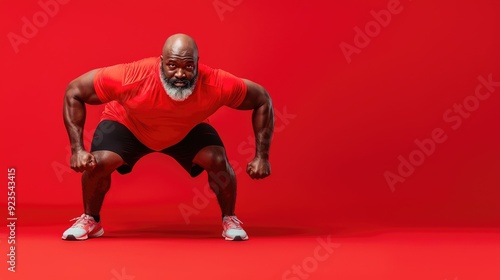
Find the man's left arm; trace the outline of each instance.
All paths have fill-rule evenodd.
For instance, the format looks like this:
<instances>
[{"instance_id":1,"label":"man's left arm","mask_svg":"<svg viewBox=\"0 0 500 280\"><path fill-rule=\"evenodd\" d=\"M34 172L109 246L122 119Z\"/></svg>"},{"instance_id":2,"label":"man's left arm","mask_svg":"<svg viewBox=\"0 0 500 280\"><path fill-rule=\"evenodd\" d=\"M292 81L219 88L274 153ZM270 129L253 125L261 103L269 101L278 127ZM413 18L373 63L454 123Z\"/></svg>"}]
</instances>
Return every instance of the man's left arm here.
<instances>
[{"instance_id":1,"label":"man's left arm","mask_svg":"<svg viewBox=\"0 0 500 280\"><path fill-rule=\"evenodd\" d=\"M274 127L274 112L271 99L269 94L263 86L249 80L243 79L243 80L247 87L246 95L243 101L236 109L241 110L253 110L252 119L252 123L255 136L256 146L255 158L247 164L247 172L252 179L261 179L270 175L271 171L269 160L269 153Z\"/></svg>"}]
</instances>

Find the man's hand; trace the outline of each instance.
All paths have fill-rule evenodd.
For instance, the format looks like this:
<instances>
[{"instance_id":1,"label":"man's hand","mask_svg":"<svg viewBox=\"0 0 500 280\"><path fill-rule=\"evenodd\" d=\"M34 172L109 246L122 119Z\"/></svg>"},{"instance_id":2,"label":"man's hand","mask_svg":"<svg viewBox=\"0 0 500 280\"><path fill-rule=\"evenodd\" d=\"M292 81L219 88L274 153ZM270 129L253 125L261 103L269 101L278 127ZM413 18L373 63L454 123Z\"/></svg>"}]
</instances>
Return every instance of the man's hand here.
<instances>
[{"instance_id":1,"label":"man's hand","mask_svg":"<svg viewBox=\"0 0 500 280\"><path fill-rule=\"evenodd\" d=\"M71 159L70 165L72 169L78 172L82 172L86 170L89 171L94 169L96 165L96 160L93 154L90 153L84 150L80 150L80 151L73 153Z\"/></svg>"},{"instance_id":2,"label":"man's hand","mask_svg":"<svg viewBox=\"0 0 500 280\"><path fill-rule=\"evenodd\" d=\"M252 161L248 163L247 168L247 172L252 179L262 179L270 175L271 173L271 169L270 164L268 159L264 159L259 157L255 157Z\"/></svg>"}]
</instances>

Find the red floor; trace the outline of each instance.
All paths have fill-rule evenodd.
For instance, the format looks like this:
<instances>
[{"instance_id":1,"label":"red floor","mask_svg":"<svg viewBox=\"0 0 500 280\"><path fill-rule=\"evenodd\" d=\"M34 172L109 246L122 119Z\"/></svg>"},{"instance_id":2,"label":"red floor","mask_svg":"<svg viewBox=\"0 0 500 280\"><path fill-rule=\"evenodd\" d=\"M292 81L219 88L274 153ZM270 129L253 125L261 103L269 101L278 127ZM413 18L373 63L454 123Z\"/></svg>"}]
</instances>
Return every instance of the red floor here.
<instances>
[{"instance_id":1,"label":"red floor","mask_svg":"<svg viewBox=\"0 0 500 280\"><path fill-rule=\"evenodd\" d=\"M199 219L189 225L179 222L167 222L157 217L146 216L141 223L139 217L124 217L116 214L121 210L115 209L103 225L106 231L105 236L82 242L67 242L60 240L60 234L71 224L60 218L68 214L59 212L43 225L41 220L30 216L19 222L16 234L17 245L15 274L8 271L4 260L0 279L95 279L118 280L171 279L308 279L420 279L431 280L500 279L500 229L447 228L369 228L329 226L293 226L293 223L276 221L273 226L268 220L259 223L257 218L248 219L244 225L251 238L246 242L226 242L220 236L220 225L211 219ZM3 241L0 248L5 261L8 247Z\"/></svg>"}]
</instances>

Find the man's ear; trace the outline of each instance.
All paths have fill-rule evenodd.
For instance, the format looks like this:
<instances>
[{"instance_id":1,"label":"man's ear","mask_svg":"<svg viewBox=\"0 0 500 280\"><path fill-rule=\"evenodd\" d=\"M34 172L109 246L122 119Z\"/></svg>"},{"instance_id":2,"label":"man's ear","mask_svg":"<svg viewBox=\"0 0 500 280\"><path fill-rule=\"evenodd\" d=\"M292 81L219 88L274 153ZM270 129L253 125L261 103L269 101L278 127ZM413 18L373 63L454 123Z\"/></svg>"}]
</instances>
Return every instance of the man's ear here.
<instances>
[{"instance_id":1,"label":"man's ear","mask_svg":"<svg viewBox=\"0 0 500 280\"><path fill-rule=\"evenodd\" d=\"M160 55L161 60L163 61L163 55Z\"/></svg>"}]
</instances>

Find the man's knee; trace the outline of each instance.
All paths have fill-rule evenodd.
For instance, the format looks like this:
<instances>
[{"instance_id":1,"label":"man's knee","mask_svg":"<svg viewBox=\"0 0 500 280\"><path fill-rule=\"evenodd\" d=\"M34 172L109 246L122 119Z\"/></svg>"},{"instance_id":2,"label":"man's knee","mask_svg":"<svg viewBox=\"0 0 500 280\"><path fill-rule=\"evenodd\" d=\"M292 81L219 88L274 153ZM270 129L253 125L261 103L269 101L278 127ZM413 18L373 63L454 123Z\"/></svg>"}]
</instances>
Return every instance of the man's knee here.
<instances>
[{"instance_id":1,"label":"man's knee","mask_svg":"<svg viewBox=\"0 0 500 280\"><path fill-rule=\"evenodd\" d=\"M225 170L228 166L226 154L224 148L220 146L208 146L200 150L193 161L208 171L213 170Z\"/></svg>"},{"instance_id":2,"label":"man's knee","mask_svg":"<svg viewBox=\"0 0 500 280\"><path fill-rule=\"evenodd\" d=\"M90 172L95 175L105 176L109 175L120 166L124 164L123 159L117 154L113 152L109 151L96 151L91 153L94 155L96 161L96 165L94 169Z\"/></svg>"}]
</instances>

